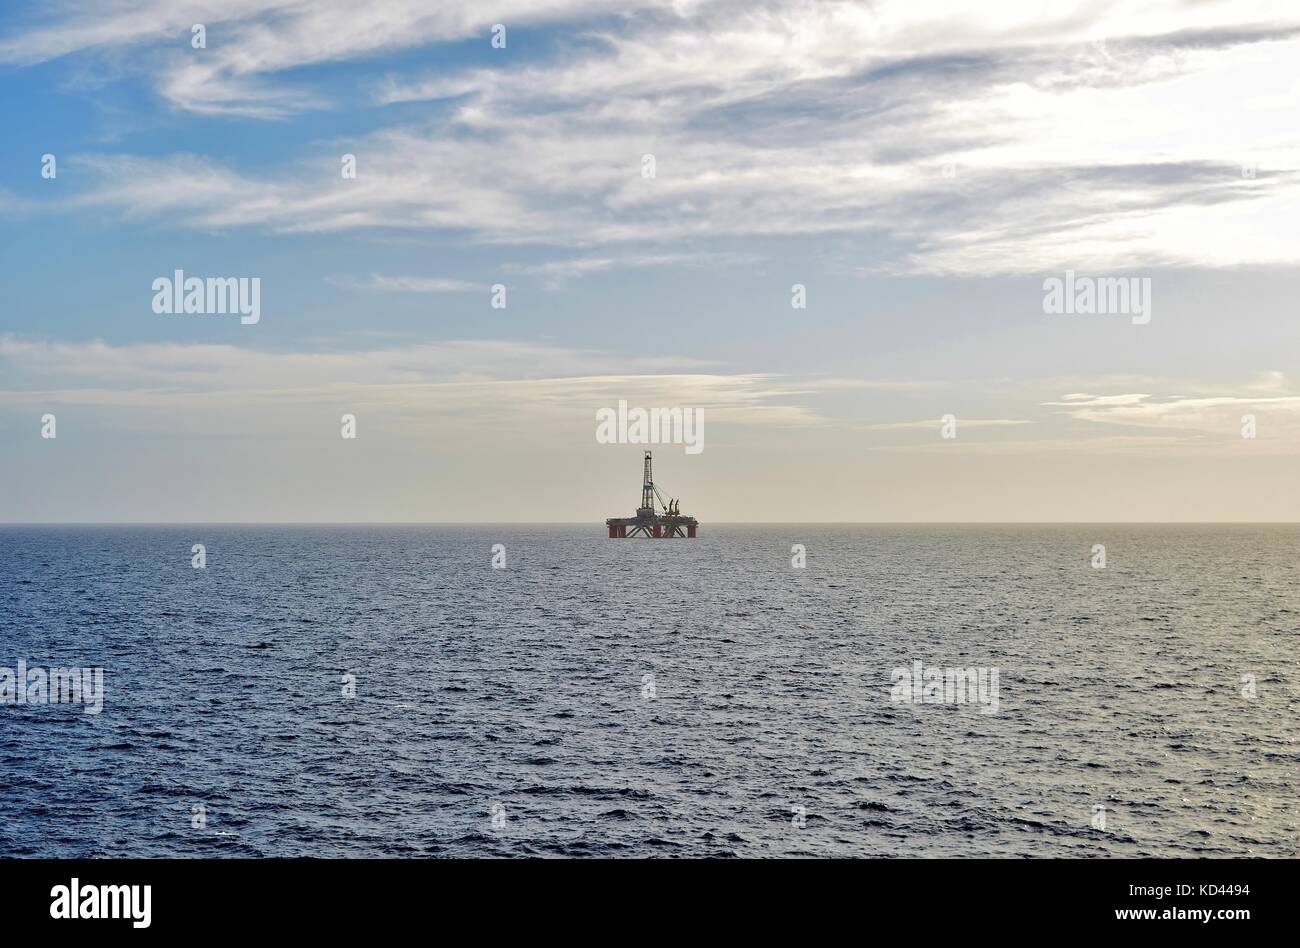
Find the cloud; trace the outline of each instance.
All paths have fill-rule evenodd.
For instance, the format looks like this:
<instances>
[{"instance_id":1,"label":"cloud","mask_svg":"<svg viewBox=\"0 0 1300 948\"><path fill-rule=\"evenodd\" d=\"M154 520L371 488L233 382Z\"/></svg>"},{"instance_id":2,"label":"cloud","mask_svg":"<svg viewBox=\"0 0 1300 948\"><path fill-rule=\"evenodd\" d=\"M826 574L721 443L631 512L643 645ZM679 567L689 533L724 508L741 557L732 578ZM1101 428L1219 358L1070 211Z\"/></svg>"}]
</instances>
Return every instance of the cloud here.
<instances>
[{"instance_id":1,"label":"cloud","mask_svg":"<svg viewBox=\"0 0 1300 948\"><path fill-rule=\"evenodd\" d=\"M368 413L368 427L408 433L459 432L471 437L587 438L596 410L626 400L630 405L701 408L710 425L741 426L760 432L777 428L840 429L879 433L879 437L854 440L861 449L903 451L957 446L935 438L900 443L889 434L940 429L940 418L907 419L901 399L932 396L937 383L920 380L791 376L757 372L729 372L715 363L672 354L615 357L608 352L505 340L465 340L342 351L271 351L222 344L54 342L0 335L0 411L70 408L113 415L113 426L214 437L244 433L293 437L347 411ZM1020 437L958 439L963 448L980 443L984 453L1119 453L1156 455L1238 454L1243 442L1257 455L1300 454L1300 399L1280 372L1267 372L1235 389L1201 385L1198 395L1100 394L1078 391L1041 403L1045 417L957 417L957 431L1012 429L1026 433ZM850 395L865 392L876 411L884 408L905 419L861 425L846 420L862 408ZM1000 382L964 382L964 398L986 402L991 391L1005 392ZM1257 437L1248 441L1241 436L1244 414L1256 416ZM1098 427L1140 429L1139 433L1098 431ZM1014 412L1030 407L1021 399L1005 406Z\"/></svg>"},{"instance_id":2,"label":"cloud","mask_svg":"<svg viewBox=\"0 0 1300 948\"><path fill-rule=\"evenodd\" d=\"M204 14L211 19L209 50L174 50L153 64L162 93L182 108L282 117L298 108L327 106L286 78L303 65L360 61L385 70L374 86L375 103L427 107L372 132L347 147L358 156L358 178L340 181L336 153L248 175L196 156L90 156L95 182L75 203L207 230L250 228L281 233L319 233L382 228L447 231L481 242L603 248L601 252L552 262L556 282L637 259L608 246L661 244L664 252L638 251L644 261L681 255L674 245L744 237L855 234L875 240L881 273L966 274L1300 263L1291 223L1300 215L1300 128L1294 121L1292 63L1300 58L1300 13L1254 2L1152 3L1139 8L1100 2L990 4L958 14L940 2L691 2L603 5L589 2L424 5L285 2L185 6L71 5L42 25L0 40L0 60L32 62L85 50L183 41L188 24ZM512 45L487 66L443 66L433 75L384 63L388 52L486 35L492 22L553 27L557 51L520 56ZM655 155L656 177L641 177L644 154Z\"/></svg>"},{"instance_id":3,"label":"cloud","mask_svg":"<svg viewBox=\"0 0 1300 948\"><path fill-rule=\"evenodd\" d=\"M271 352L228 345L65 343L23 340L0 335L0 361L7 387L0 391L0 406L69 405L147 413L160 425L210 433L231 424L227 411L253 426L299 424L305 411L327 413L341 405L382 411L386 417L425 427L453 422L464 426L524 430L583 430L594 425L594 410L626 400L631 404L703 408L710 423L788 426L818 424L823 419L801 401L801 387L777 375L692 371L698 360L662 355L616 359L625 371L610 375L605 368L614 361L608 353L506 341L461 341L347 352ZM273 404L278 419L262 417Z\"/></svg>"},{"instance_id":4,"label":"cloud","mask_svg":"<svg viewBox=\"0 0 1300 948\"><path fill-rule=\"evenodd\" d=\"M922 419L924 420L885 423L860 426L860 430L897 430L920 429L941 429L945 422L941 419ZM956 422L959 429L972 428L1004 427L1031 424L1032 420L1024 419L966 419L958 417Z\"/></svg>"},{"instance_id":5,"label":"cloud","mask_svg":"<svg viewBox=\"0 0 1300 948\"><path fill-rule=\"evenodd\" d=\"M755 262L763 258L753 254L727 253L664 253L660 254L627 254L615 256L591 256L563 259L528 265L507 265L507 271L540 277L549 286L556 287L569 280L600 272L626 268L681 267L693 269L711 269Z\"/></svg>"},{"instance_id":6,"label":"cloud","mask_svg":"<svg viewBox=\"0 0 1300 948\"><path fill-rule=\"evenodd\" d=\"M1043 404L1047 407L1057 409L1058 413L1081 422L1167 430L1192 439L1203 437L1239 438L1245 415L1256 416L1258 439L1293 439L1300 434L1300 394L1291 394L1292 390L1283 373L1272 371L1264 373L1252 382L1237 387L1235 393L1223 386L1215 392L1192 396L1178 394L1161 396L1145 393L1128 393L1109 395L1073 393Z\"/></svg>"},{"instance_id":7,"label":"cloud","mask_svg":"<svg viewBox=\"0 0 1300 948\"><path fill-rule=\"evenodd\" d=\"M34 202L25 201L6 189L0 188L0 217L14 217L25 213L33 208Z\"/></svg>"},{"instance_id":8,"label":"cloud","mask_svg":"<svg viewBox=\"0 0 1300 948\"><path fill-rule=\"evenodd\" d=\"M265 119L280 118L303 109L325 107L325 99L269 78L305 66L354 60L436 43L461 40L481 32L486 43L489 27L498 21L521 26L588 14L613 5L590 0L498 0L489 8L472 0L390 0L367 4L341 0L70 0L48 11L46 21L0 38L0 62L29 65L87 51L145 50L160 93L175 106L200 114L221 114ZM207 29L207 47L198 51L191 46L191 26L202 23Z\"/></svg>"},{"instance_id":9,"label":"cloud","mask_svg":"<svg viewBox=\"0 0 1300 948\"><path fill-rule=\"evenodd\" d=\"M409 276L392 276L373 273L366 279L338 276L326 277L326 281L336 286L347 289L370 291L425 294L430 293L445 293L478 291L485 289L485 285L448 278Z\"/></svg>"},{"instance_id":10,"label":"cloud","mask_svg":"<svg viewBox=\"0 0 1300 948\"><path fill-rule=\"evenodd\" d=\"M1125 394L1108 396L1096 396L1084 393L1072 393L1062 396L1062 402L1046 403L1050 405L1090 406L1094 407L1101 406L1130 405L1139 404L1152 396L1144 393Z\"/></svg>"}]
</instances>

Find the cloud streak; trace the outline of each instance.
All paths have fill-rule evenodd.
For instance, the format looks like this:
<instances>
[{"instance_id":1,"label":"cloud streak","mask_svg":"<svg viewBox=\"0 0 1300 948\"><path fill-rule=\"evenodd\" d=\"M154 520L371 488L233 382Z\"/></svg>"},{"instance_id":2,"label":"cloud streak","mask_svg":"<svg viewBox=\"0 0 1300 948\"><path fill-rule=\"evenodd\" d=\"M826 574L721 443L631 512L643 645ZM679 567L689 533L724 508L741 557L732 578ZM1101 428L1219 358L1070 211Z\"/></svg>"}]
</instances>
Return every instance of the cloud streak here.
<instances>
[{"instance_id":1,"label":"cloud streak","mask_svg":"<svg viewBox=\"0 0 1300 948\"><path fill-rule=\"evenodd\" d=\"M300 424L305 409L325 417L340 405L379 410L391 422L437 425L453 421L471 427L572 431L594 426L594 410L625 399L634 404L701 407L711 423L772 426L821 424L822 418L805 403L803 386L775 374L702 372L695 368L697 360L664 356L619 359L624 372L608 374L609 353L504 341L462 341L348 352L269 352L227 345L162 343L115 346L100 342L80 344L36 342L0 335L0 360L8 384L0 393L0 407L72 405L111 410L129 409L132 417L147 416L168 426L218 422L222 410L256 410L260 427L262 409L274 404L281 420L265 419L266 424Z\"/></svg>"},{"instance_id":2,"label":"cloud streak","mask_svg":"<svg viewBox=\"0 0 1300 948\"><path fill-rule=\"evenodd\" d=\"M495 65L443 69L433 76L389 71L373 86L377 105L428 106L427 117L379 127L354 146L360 169L356 180L340 181L334 153L253 176L196 156L84 156L95 183L72 203L209 230L248 228L285 234L397 229L461 233L476 241L581 248L662 245L663 251L604 251L538 265L553 283L617 265L647 266L681 257L672 245L769 236L859 235L879 244L879 272L939 275L1298 263L1300 244L1289 237L1300 208L1300 136L1289 64L1300 58L1300 14L1253 2L1153 3L1136 12L1100 2L1072 2L1047 15L1037 4L997 4L954 17L947 4L927 3L643 3L644 15L610 19L608 6L579 1L495 6L395 3L357 10L352 4L250 3L134 14L124 5L101 15L75 5L60 19L0 43L0 59L23 63L90 50L154 43L205 13L232 38L205 51L169 52L159 73L162 94L184 109L276 116L319 105L280 78L302 65L361 60L416 46L487 37L488 22L562 24L572 38L550 58L501 53ZM655 155L655 177L642 177L644 154ZM1195 101L1198 119L1186 121L1186 103Z\"/></svg>"},{"instance_id":3,"label":"cloud streak","mask_svg":"<svg viewBox=\"0 0 1300 948\"><path fill-rule=\"evenodd\" d=\"M343 276L326 277L326 282L344 289L380 292L426 294L470 292L486 289L486 285L449 278L413 276L396 276L371 273L366 279Z\"/></svg>"}]
</instances>

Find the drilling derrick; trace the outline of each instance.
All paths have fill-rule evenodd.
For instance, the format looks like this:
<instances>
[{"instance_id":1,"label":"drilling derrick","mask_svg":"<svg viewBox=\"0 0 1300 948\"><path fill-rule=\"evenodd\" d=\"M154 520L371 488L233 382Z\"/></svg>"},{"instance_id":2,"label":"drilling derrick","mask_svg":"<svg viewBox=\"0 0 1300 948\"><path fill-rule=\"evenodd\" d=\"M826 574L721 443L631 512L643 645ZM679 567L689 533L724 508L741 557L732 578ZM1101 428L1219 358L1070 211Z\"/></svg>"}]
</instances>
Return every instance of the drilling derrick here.
<instances>
[{"instance_id":1,"label":"drilling derrick","mask_svg":"<svg viewBox=\"0 0 1300 948\"><path fill-rule=\"evenodd\" d=\"M680 514L680 500L665 498L654 482L652 468L652 452L646 451L644 457L641 502L633 518L610 518L606 520L609 538L626 538L640 535L651 538L696 538L698 525L696 518Z\"/></svg>"},{"instance_id":2,"label":"drilling derrick","mask_svg":"<svg viewBox=\"0 0 1300 948\"><path fill-rule=\"evenodd\" d=\"M641 503L637 510L637 516L653 516L655 512L654 499L655 490L653 482L652 467L652 456L650 451L646 451L644 459L643 482Z\"/></svg>"}]
</instances>

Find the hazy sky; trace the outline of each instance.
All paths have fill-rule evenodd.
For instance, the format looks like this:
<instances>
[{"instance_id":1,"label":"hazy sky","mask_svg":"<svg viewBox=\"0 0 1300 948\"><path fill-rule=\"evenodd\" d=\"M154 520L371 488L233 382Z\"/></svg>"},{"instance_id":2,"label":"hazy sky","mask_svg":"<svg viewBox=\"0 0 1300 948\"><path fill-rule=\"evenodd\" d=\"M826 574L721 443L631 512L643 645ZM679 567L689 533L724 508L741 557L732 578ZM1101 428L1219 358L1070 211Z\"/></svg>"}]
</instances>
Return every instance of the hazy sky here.
<instances>
[{"instance_id":1,"label":"hazy sky","mask_svg":"<svg viewBox=\"0 0 1300 948\"><path fill-rule=\"evenodd\" d=\"M1300 69L1300 6L1292 2L646 2L366 2L350 0L74 1L6 5L0 16L0 283L5 291L0 327L0 521L324 520L591 521L631 513L639 497L640 445L596 443L596 411L619 403L704 410L704 451L656 447L658 479L701 521L924 520L1300 520ZM260 279L260 317L155 314L153 281L180 268L190 276ZM1150 280L1149 315L1045 313L1045 279L1076 276ZM342 414L356 414L358 438L340 437ZM41 437L44 414L57 417L57 438ZM956 416L956 438L942 438L941 416ZM493 284L506 286L506 308L491 306ZM806 308L791 307L793 285L806 287ZM356 178L342 176L343 155L355 155Z\"/></svg>"}]
</instances>

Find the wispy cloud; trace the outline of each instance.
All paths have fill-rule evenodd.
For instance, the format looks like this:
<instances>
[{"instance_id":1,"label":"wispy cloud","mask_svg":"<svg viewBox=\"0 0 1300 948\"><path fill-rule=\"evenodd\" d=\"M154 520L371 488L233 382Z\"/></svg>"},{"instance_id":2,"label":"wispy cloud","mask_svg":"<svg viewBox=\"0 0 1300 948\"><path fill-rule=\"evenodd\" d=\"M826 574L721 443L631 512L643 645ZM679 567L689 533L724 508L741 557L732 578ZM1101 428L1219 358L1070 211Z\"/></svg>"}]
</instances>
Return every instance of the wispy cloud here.
<instances>
[{"instance_id":1,"label":"wispy cloud","mask_svg":"<svg viewBox=\"0 0 1300 948\"><path fill-rule=\"evenodd\" d=\"M613 6L588 2L420 5L280 2L172 6L69 5L43 25L0 41L0 59L22 64L87 50L184 41L188 25L207 15L213 40L208 50L174 50L162 59L160 90L184 109L278 115L315 103L285 77L300 65L365 59L387 51L482 36L493 22L564 24L570 43L550 59L502 53L498 65L445 69L434 75L388 72L376 88L378 103L433 103L430 116L378 129L351 146L361 168L355 180L339 181L336 156L250 175L190 156L89 158L98 181L77 201L205 229L252 228L284 233L393 228L459 231L480 242L592 247L782 235L861 234L878 240L878 271L929 274L1023 273L1062 269L1300 263L1291 223L1300 215L1300 129L1293 121L1289 64L1300 58L1300 13L1246 0L1198 3L1154 2L1136 10L1105 2L987 5L958 16L939 2L805 2L641 4L646 14L611 18ZM638 256L605 251L542 265L556 282L619 265L648 265L680 255L668 249ZM656 175L642 177L642 155L655 155ZM1187 102L1196 102L1197 121L1186 121Z\"/></svg>"},{"instance_id":2,"label":"wispy cloud","mask_svg":"<svg viewBox=\"0 0 1300 948\"><path fill-rule=\"evenodd\" d=\"M539 277L549 286L556 287L570 280L596 273L627 268L679 267L690 269L713 269L755 262L762 259L758 254L704 253L625 254L614 256L587 256L549 261L539 264L507 265L505 270Z\"/></svg>"},{"instance_id":3,"label":"wispy cloud","mask_svg":"<svg viewBox=\"0 0 1300 948\"><path fill-rule=\"evenodd\" d=\"M0 361L7 384L0 392L0 406L75 404L109 410L128 409L166 427L214 421L223 409L261 409L272 403L285 413L278 422L266 418L265 424L300 424L304 409L327 413L341 404L382 410L386 419L434 425L454 420L471 426L527 428L540 425L554 432L591 428L595 409L626 399L633 404L690 406L703 409L711 423L780 426L818 424L821 416L802 400L798 383L774 374L703 372L690 357L620 358L621 373L608 374L609 353L506 341L462 341L348 352L273 352L226 345L165 343L128 345L51 343L0 336Z\"/></svg>"},{"instance_id":4,"label":"wispy cloud","mask_svg":"<svg viewBox=\"0 0 1300 948\"><path fill-rule=\"evenodd\" d=\"M941 430L945 423L942 419L921 419L923 420L883 423L860 426L860 430L875 430L879 431L921 429ZM959 429L972 428L990 428L1015 426L1031 424L1032 420L1024 419L974 419L957 418L957 425Z\"/></svg>"},{"instance_id":5,"label":"wispy cloud","mask_svg":"<svg viewBox=\"0 0 1300 948\"><path fill-rule=\"evenodd\" d=\"M1142 449L1145 441L1182 453L1239 455L1243 445L1256 455L1300 455L1300 396L1282 371L1269 370L1240 384L1164 383L1167 387L1179 386L1169 394L1134 392L1111 394L1073 392L1043 403L1055 415L1079 424L1080 430L1074 435L1082 440L1095 437L1087 431L1097 427L1143 429L1141 434L1118 436L1117 445ZM1198 394L1182 394L1196 389Z\"/></svg>"},{"instance_id":6,"label":"wispy cloud","mask_svg":"<svg viewBox=\"0 0 1300 948\"><path fill-rule=\"evenodd\" d=\"M85 52L148 48L154 52L146 61L156 77L157 90L174 105L194 112L271 119L327 104L323 98L275 77L280 73L310 65L358 59L434 43L461 40L502 20L520 26L591 13L612 5L593 0L502 0L488 8L471 0L443 0L432 4L415 0L392 0L362 5L345 0L68 0L45 12L43 20L0 39L0 62L27 65ZM196 50L191 47L191 26L202 23L208 32L206 49Z\"/></svg>"},{"instance_id":7,"label":"wispy cloud","mask_svg":"<svg viewBox=\"0 0 1300 948\"><path fill-rule=\"evenodd\" d=\"M412 276L395 276L372 273L366 278L339 276L326 276L326 281L333 285L348 289L368 291L423 294L436 293L452 293L484 290L486 285L448 278Z\"/></svg>"},{"instance_id":8,"label":"wispy cloud","mask_svg":"<svg viewBox=\"0 0 1300 948\"><path fill-rule=\"evenodd\" d=\"M1237 436L1243 413L1266 415L1285 425L1288 430L1295 429L1300 422L1300 395L1189 396L1177 395L1159 397L1147 394L1130 394L1099 396L1078 394L1045 404L1076 420L1104 424L1170 429Z\"/></svg>"}]
</instances>

